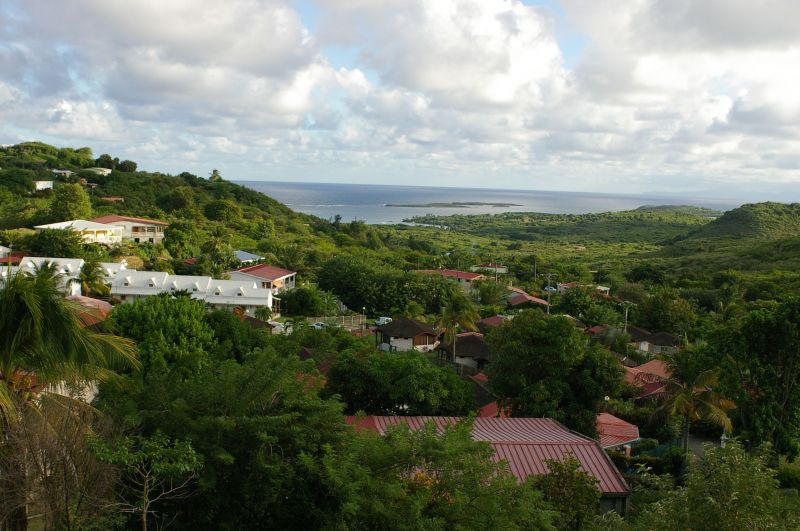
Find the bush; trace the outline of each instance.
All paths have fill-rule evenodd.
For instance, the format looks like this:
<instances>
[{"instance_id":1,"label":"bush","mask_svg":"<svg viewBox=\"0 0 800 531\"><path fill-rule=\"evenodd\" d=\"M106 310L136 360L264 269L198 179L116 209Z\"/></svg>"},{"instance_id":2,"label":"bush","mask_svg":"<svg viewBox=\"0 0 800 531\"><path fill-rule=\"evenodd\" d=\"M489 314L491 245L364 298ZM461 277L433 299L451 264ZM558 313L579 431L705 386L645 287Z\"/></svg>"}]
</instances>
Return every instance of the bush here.
<instances>
[{"instance_id":1,"label":"bush","mask_svg":"<svg viewBox=\"0 0 800 531\"><path fill-rule=\"evenodd\" d=\"M779 468L777 479L778 479L782 488L800 489L800 466L784 465Z\"/></svg>"}]
</instances>

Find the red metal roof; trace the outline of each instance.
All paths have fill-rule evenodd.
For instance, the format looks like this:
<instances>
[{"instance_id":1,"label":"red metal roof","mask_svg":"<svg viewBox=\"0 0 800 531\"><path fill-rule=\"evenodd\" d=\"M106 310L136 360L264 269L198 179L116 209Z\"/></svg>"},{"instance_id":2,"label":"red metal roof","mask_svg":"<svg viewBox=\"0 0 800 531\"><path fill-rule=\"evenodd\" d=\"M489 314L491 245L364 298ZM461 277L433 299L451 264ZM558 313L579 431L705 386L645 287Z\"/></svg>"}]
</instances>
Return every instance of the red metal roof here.
<instances>
[{"instance_id":1,"label":"red metal roof","mask_svg":"<svg viewBox=\"0 0 800 531\"><path fill-rule=\"evenodd\" d=\"M483 274L445 269L435 269L433 270L414 270L414 272L424 274L438 274L447 278L451 278L464 279L470 281L481 278L485 278Z\"/></svg>"},{"instance_id":2,"label":"red metal roof","mask_svg":"<svg viewBox=\"0 0 800 531\"><path fill-rule=\"evenodd\" d=\"M76 303L75 310L82 324L86 327L93 326L105 320L112 309L112 305L105 301L83 296L76 295L66 297L66 299Z\"/></svg>"},{"instance_id":3,"label":"red metal roof","mask_svg":"<svg viewBox=\"0 0 800 531\"><path fill-rule=\"evenodd\" d=\"M475 324L480 327L482 325L488 327L496 327L501 325L507 321L508 319L503 316L499 315L489 317L476 321Z\"/></svg>"},{"instance_id":4,"label":"red metal roof","mask_svg":"<svg viewBox=\"0 0 800 531\"><path fill-rule=\"evenodd\" d=\"M284 278L295 274L295 272L278 267L265 264L257 264L237 269L235 271L240 273L244 273L266 280L272 281Z\"/></svg>"},{"instance_id":5,"label":"red metal roof","mask_svg":"<svg viewBox=\"0 0 800 531\"><path fill-rule=\"evenodd\" d=\"M107 215L90 220L97 223L111 224L115 222L128 221L156 225L166 226L168 223L161 221L135 217L115 215Z\"/></svg>"},{"instance_id":6,"label":"red metal roof","mask_svg":"<svg viewBox=\"0 0 800 531\"><path fill-rule=\"evenodd\" d=\"M9 265L7 264L15 265L20 263L21 261L28 253L24 252L16 251L12 251L8 256L4 257L0 257L0 264Z\"/></svg>"},{"instance_id":7,"label":"red metal roof","mask_svg":"<svg viewBox=\"0 0 800 531\"><path fill-rule=\"evenodd\" d=\"M623 445L636 441L640 438L638 427L608 413L602 412L597 415L596 420L596 428L600 439L601 447L608 448Z\"/></svg>"},{"instance_id":8,"label":"red metal roof","mask_svg":"<svg viewBox=\"0 0 800 531\"><path fill-rule=\"evenodd\" d=\"M495 458L507 460L511 471L518 479L523 480L532 475L541 475L549 473L545 461L551 459L561 460L572 454L580 462L583 469L598 480L598 486L604 494L614 496L627 496L630 491L622 476L596 441L567 429L555 420L547 418L497 418L479 417L474 420L472 434L474 440L488 442L495 451ZM418 429L431 421L440 429L463 419L456 417L395 417L369 416L365 417L347 417L346 421L358 430L369 429L384 435L390 426L405 422L411 429Z\"/></svg>"}]
</instances>

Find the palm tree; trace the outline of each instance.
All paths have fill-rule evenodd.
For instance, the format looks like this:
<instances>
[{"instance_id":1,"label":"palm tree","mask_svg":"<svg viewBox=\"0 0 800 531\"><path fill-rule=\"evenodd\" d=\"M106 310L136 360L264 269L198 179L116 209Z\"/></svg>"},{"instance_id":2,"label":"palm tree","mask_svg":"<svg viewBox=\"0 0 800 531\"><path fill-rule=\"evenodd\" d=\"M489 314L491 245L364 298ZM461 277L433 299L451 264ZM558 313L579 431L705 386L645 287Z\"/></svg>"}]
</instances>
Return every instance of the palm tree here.
<instances>
[{"instance_id":1,"label":"palm tree","mask_svg":"<svg viewBox=\"0 0 800 531\"><path fill-rule=\"evenodd\" d=\"M81 293L85 296L91 297L108 296L110 292L110 286L106 282L105 276L101 264L96 260L87 260L82 268L79 276L79 280L81 285Z\"/></svg>"},{"instance_id":2,"label":"palm tree","mask_svg":"<svg viewBox=\"0 0 800 531\"><path fill-rule=\"evenodd\" d=\"M445 342L452 342L452 350L451 361L455 361L456 351L456 340L459 326L469 330L476 330L475 322L480 318L477 308L468 298L459 291L452 294L438 319L437 325L445 331Z\"/></svg>"},{"instance_id":3,"label":"palm tree","mask_svg":"<svg viewBox=\"0 0 800 531\"><path fill-rule=\"evenodd\" d=\"M726 431L731 431L731 422L726 412L735 408L735 404L714 390L718 383L719 370L715 368L704 369L690 350L684 350L664 359L670 375L665 381L663 400L656 410L656 414L664 416L677 417L681 420L682 436L682 445L684 452L688 455L690 426L693 422L703 420L718 425Z\"/></svg>"},{"instance_id":4,"label":"palm tree","mask_svg":"<svg viewBox=\"0 0 800 531\"><path fill-rule=\"evenodd\" d=\"M121 337L95 332L82 326L79 316L79 305L64 299L58 285L62 284L62 277L51 264L46 263L32 274L20 272L9 274L0 287L0 450L9 451L7 431L24 419L22 408L36 408L34 391L43 390L62 383L83 383L111 378L115 367L137 367L138 363L133 342ZM25 529L27 521L25 496L17 500L10 500L11 508L0 508L6 516L0 527L4 529ZM0 470L0 479L14 476L14 471Z\"/></svg>"}]
</instances>

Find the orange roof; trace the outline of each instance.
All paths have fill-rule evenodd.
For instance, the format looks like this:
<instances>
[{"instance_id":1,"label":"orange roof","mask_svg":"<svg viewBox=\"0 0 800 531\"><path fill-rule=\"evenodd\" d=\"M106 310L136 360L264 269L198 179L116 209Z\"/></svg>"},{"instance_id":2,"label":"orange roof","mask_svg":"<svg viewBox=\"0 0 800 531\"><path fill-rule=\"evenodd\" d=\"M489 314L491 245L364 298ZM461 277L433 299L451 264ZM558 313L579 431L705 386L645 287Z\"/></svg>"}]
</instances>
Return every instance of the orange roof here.
<instances>
[{"instance_id":1,"label":"orange roof","mask_svg":"<svg viewBox=\"0 0 800 531\"><path fill-rule=\"evenodd\" d=\"M235 272L243 273L260 278L265 280L272 281L284 278L295 274L295 272L290 270L265 264L258 264L249 266L238 269L236 269Z\"/></svg>"},{"instance_id":2,"label":"orange roof","mask_svg":"<svg viewBox=\"0 0 800 531\"><path fill-rule=\"evenodd\" d=\"M597 415L596 420L596 428L603 448L607 448L624 445L640 439L638 427L608 413L602 412Z\"/></svg>"},{"instance_id":3,"label":"orange roof","mask_svg":"<svg viewBox=\"0 0 800 531\"><path fill-rule=\"evenodd\" d=\"M97 223L111 224L117 222L127 221L147 224L167 226L168 223L161 221L142 218L116 215L107 215L90 220Z\"/></svg>"},{"instance_id":4,"label":"orange roof","mask_svg":"<svg viewBox=\"0 0 800 531\"><path fill-rule=\"evenodd\" d=\"M444 277L449 278L464 279L470 281L485 278L483 274L468 272L446 269L430 269L428 270L414 270L413 272L424 274L438 274Z\"/></svg>"}]
</instances>

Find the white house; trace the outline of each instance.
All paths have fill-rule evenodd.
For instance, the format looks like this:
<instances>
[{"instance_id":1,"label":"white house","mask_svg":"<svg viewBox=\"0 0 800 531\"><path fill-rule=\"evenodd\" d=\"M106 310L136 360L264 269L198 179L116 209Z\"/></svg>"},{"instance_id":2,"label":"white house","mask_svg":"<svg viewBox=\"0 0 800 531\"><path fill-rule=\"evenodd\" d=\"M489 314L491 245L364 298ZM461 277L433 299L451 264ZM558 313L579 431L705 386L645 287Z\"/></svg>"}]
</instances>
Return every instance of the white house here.
<instances>
[{"instance_id":1,"label":"white house","mask_svg":"<svg viewBox=\"0 0 800 531\"><path fill-rule=\"evenodd\" d=\"M375 329L376 337L380 349L386 351L406 351L415 350L426 352L435 350L439 345L438 334L436 330L426 323L407 318L398 318L387 324Z\"/></svg>"},{"instance_id":2,"label":"white house","mask_svg":"<svg viewBox=\"0 0 800 531\"><path fill-rule=\"evenodd\" d=\"M69 177L75 174L73 172L69 170L53 169L52 172L56 177L62 177L60 178Z\"/></svg>"},{"instance_id":3,"label":"white house","mask_svg":"<svg viewBox=\"0 0 800 531\"><path fill-rule=\"evenodd\" d=\"M119 298L125 302L132 302L140 298L159 294L167 290L166 285L169 274L165 272L139 271L128 270L123 272L121 271L112 277L107 277L107 281L111 284L111 295Z\"/></svg>"},{"instance_id":4,"label":"white house","mask_svg":"<svg viewBox=\"0 0 800 531\"><path fill-rule=\"evenodd\" d=\"M257 309L263 307L272 308L273 299L271 290L259 287L255 281L220 280L212 279L205 298L206 303L214 308L233 310L240 309L245 315L254 316Z\"/></svg>"},{"instance_id":5,"label":"white house","mask_svg":"<svg viewBox=\"0 0 800 531\"><path fill-rule=\"evenodd\" d=\"M296 276L296 272L278 267L265 264L259 264L245 267L227 273L231 280L240 280L256 282L262 289L270 289L275 296L284 290L289 290L295 288Z\"/></svg>"},{"instance_id":6,"label":"white house","mask_svg":"<svg viewBox=\"0 0 800 531\"><path fill-rule=\"evenodd\" d=\"M62 275L60 286L66 295L78 296L81 295L81 287L79 279L80 273L84 263L84 259L57 258L51 257L24 257L20 263L16 270L33 274L45 263L51 263L56 266L58 273Z\"/></svg>"},{"instance_id":7,"label":"white house","mask_svg":"<svg viewBox=\"0 0 800 531\"><path fill-rule=\"evenodd\" d=\"M245 251L241 250L235 250L234 254L238 261L244 265L253 264L259 261L264 259L264 257Z\"/></svg>"},{"instance_id":8,"label":"white house","mask_svg":"<svg viewBox=\"0 0 800 531\"><path fill-rule=\"evenodd\" d=\"M82 238L85 243L115 244L122 241L121 235L122 231L121 227L79 219L55 223L35 226L34 229L39 232L46 229L70 229L81 234Z\"/></svg>"},{"instance_id":9,"label":"white house","mask_svg":"<svg viewBox=\"0 0 800 531\"><path fill-rule=\"evenodd\" d=\"M112 170L107 168L94 167L92 168L87 168L86 171L90 171L98 175L106 176L110 174Z\"/></svg>"},{"instance_id":10,"label":"white house","mask_svg":"<svg viewBox=\"0 0 800 531\"><path fill-rule=\"evenodd\" d=\"M35 180L33 182L35 187L35 191L40 191L49 189L53 189L53 184L54 184L52 180Z\"/></svg>"},{"instance_id":11,"label":"white house","mask_svg":"<svg viewBox=\"0 0 800 531\"><path fill-rule=\"evenodd\" d=\"M115 215L107 215L92 219L92 222L116 226L120 228L120 232L122 239L133 241L137 243L144 242L157 243L163 240L168 223L161 221L135 217Z\"/></svg>"}]
</instances>

